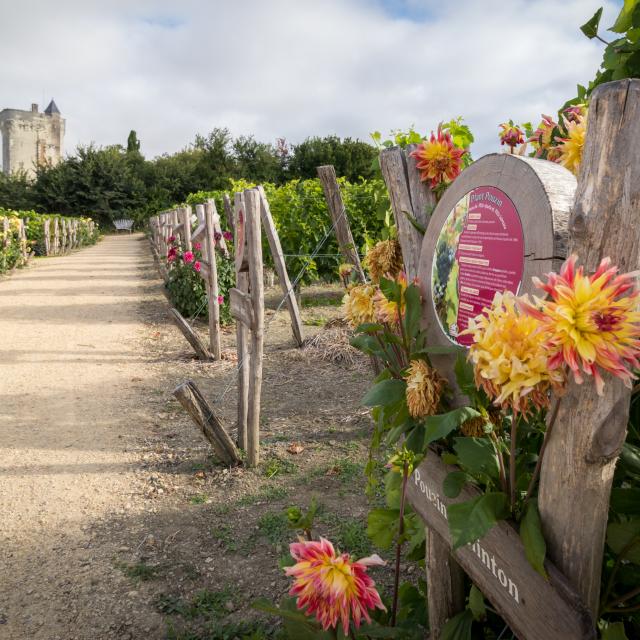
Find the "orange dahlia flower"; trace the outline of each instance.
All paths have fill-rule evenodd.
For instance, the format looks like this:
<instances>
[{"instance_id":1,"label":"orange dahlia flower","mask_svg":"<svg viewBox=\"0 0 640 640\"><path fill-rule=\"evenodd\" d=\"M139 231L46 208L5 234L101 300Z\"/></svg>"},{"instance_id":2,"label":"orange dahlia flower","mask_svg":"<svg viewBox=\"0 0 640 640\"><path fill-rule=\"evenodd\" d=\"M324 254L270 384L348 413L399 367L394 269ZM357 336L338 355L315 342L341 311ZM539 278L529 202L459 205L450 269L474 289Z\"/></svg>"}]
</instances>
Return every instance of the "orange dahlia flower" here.
<instances>
[{"instance_id":1,"label":"orange dahlia flower","mask_svg":"<svg viewBox=\"0 0 640 640\"><path fill-rule=\"evenodd\" d=\"M396 283L400 285L400 304L389 300L380 289L377 290L373 299L375 310L375 314L377 322L392 324L400 322L404 313L405 307L405 302L404 295L408 285L407 281L407 277L404 272L400 272L395 279Z\"/></svg>"},{"instance_id":2,"label":"orange dahlia flower","mask_svg":"<svg viewBox=\"0 0 640 640\"><path fill-rule=\"evenodd\" d=\"M285 568L286 575L296 578L288 594L297 598L297 609L305 609L305 614L310 616L314 614L324 630L336 627L341 622L345 637L349 634L350 619L358 629L362 621L371 622L368 610L377 608L385 610L374 582L367 572L369 566L386 564L379 556L375 555L357 561L351 560L349 554L336 554L333 546L330 541L321 537L320 541L301 541L290 545L291 556L296 560L295 566Z\"/></svg>"},{"instance_id":3,"label":"orange dahlia flower","mask_svg":"<svg viewBox=\"0 0 640 640\"><path fill-rule=\"evenodd\" d=\"M599 370L606 371L619 378L629 387L635 376L632 370L640 368L640 331L639 292L635 284L636 273L619 274L619 269L612 265L608 257L602 260L596 272L590 276L585 275L582 266L576 269L577 256L573 255L565 262L559 274L548 273L546 283L534 278L535 285L547 293L549 298L542 300L536 299L537 306L525 305L525 311L540 321L546 347L550 354L549 365L550 370L558 369L566 363L573 373L575 381L579 384L583 381L582 372L594 377L598 394L602 394L604 383Z\"/></svg>"},{"instance_id":4,"label":"orange dahlia flower","mask_svg":"<svg viewBox=\"0 0 640 640\"><path fill-rule=\"evenodd\" d=\"M460 174L462 167L462 158L468 152L455 146L449 132L443 133L439 125L436 137L432 131L429 141L420 144L410 155L417 160L416 165L421 174L421 178L423 182L429 181L430 189L435 189L441 184L447 184L451 182Z\"/></svg>"}]
</instances>

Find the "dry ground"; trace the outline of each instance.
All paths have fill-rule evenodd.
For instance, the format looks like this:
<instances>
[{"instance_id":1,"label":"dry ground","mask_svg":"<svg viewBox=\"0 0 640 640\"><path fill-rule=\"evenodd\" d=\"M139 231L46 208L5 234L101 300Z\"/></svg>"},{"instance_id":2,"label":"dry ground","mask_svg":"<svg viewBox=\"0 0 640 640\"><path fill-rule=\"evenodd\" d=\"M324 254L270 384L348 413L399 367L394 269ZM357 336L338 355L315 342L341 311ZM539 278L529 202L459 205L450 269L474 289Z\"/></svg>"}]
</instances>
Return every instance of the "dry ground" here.
<instances>
[{"instance_id":1,"label":"dry ground","mask_svg":"<svg viewBox=\"0 0 640 640\"><path fill-rule=\"evenodd\" d=\"M370 419L358 403L372 377L361 356L348 366L322 361L313 351L294 349L287 315L282 310L271 323L266 339L262 421L263 462L258 470L228 469L217 464L201 435L171 395L172 388L187 378L195 380L209 399L218 399L234 376L234 331L224 334L225 361L203 364L193 359L189 346L167 318L168 305L146 241L141 235L109 236L95 246L69 256L44 259L0 283L0 637L9 640L80 640L158 638L207 639L240 637L251 629L256 639L271 636L271 623L251 610L250 602L260 596L275 598L286 592L288 583L278 565L291 537L283 510L294 503L305 507L315 495L320 503L319 530L358 556L368 552L363 474ZM308 336L318 332L325 321L339 315L337 287L314 287L305 292L303 315ZM216 407L233 432L236 405L235 383ZM279 289L268 291L267 307L276 307ZM299 455L286 452L293 441L304 447Z\"/></svg>"}]
</instances>

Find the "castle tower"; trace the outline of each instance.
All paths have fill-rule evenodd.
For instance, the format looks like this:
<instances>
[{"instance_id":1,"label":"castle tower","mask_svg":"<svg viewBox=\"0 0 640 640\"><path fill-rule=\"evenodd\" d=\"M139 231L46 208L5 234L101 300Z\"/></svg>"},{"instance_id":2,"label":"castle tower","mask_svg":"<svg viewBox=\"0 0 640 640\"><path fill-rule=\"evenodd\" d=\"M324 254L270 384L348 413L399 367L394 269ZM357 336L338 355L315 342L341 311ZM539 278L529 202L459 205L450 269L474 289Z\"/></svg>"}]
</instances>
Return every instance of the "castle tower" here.
<instances>
[{"instance_id":1,"label":"castle tower","mask_svg":"<svg viewBox=\"0 0 640 640\"><path fill-rule=\"evenodd\" d=\"M24 171L31 177L35 176L37 166L48 164L56 165L61 159L63 150L63 144L65 129L65 121L61 116L59 109L53 99L43 113L39 112L37 104L32 104L30 111L7 109L0 111L0 132L2 136L2 156L3 170L6 174Z\"/></svg>"}]
</instances>

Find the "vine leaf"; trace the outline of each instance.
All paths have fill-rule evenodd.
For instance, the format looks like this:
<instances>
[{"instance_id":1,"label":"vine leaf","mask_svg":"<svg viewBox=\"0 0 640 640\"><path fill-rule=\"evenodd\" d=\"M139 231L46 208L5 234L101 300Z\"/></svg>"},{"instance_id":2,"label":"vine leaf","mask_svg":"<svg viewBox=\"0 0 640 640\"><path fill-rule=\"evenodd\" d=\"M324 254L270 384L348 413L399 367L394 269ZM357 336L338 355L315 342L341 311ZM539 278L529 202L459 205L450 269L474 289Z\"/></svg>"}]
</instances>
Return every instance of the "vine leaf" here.
<instances>
[{"instance_id":1,"label":"vine leaf","mask_svg":"<svg viewBox=\"0 0 640 640\"><path fill-rule=\"evenodd\" d=\"M584 35L591 39L595 38L598 34L598 29L600 20L602 15L603 9L601 6L595 13L590 20L581 26L580 29Z\"/></svg>"},{"instance_id":2,"label":"vine leaf","mask_svg":"<svg viewBox=\"0 0 640 640\"><path fill-rule=\"evenodd\" d=\"M454 550L463 546L481 539L498 521L506 518L509 512L507 495L501 492L488 492L468 501L449 505L447 511L450 531Z\"/></svg>"},{"instance_id":3,"label":"vine leaf","mask_svg":"<svg viewBox=\"0 0 640 640\"><path fill-rule=\"evenodd\" d=\"M545 569L544 564L546 553L546 544L542 532L540 516L537 505L534 500L528 503L523 519L522 517L520 532L520 537L524 545L525 554L532 567L541 575L548 580L548 575Z\"/></svg>"}]
</instances>

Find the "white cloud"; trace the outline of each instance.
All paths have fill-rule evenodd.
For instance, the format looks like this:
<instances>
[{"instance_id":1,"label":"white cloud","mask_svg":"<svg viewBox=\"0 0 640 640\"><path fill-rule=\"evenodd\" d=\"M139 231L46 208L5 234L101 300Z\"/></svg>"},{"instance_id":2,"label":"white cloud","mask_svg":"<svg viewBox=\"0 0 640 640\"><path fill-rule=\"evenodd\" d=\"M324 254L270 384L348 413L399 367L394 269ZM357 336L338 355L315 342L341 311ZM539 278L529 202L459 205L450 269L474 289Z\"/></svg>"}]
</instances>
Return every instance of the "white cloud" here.
<instances>
[{"instance_id":1,"label":"white cloud","mask_svg":"<svg viewBox=\"0 0 640 640\"><path fill-rule=\"evenodd\" d=\"M602 43L585 39L577 28L603 3L598 0L449 0L322 0L211 0L112 2L64 1L53 2L0 0L0 108L29 108L30 103L54 96L67 122L66 150L70 151L79 143L125 143L129 129L136 129L147 156L176 151L216 126L228 126L235 135L254 133L262 141L282 136L295 143L310 135L336 134L367 139L370 131L404 128L413 123L422 131L434 128L440 120L463 114L476 134L475 156L496 149L497 124L509 118L536 121L541 112L552 113L575 92L575 85L592 79L602 55ZM619 2L606 0L604 25L611 24Z\"/></svg>"}]
</instances>

